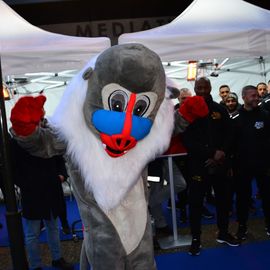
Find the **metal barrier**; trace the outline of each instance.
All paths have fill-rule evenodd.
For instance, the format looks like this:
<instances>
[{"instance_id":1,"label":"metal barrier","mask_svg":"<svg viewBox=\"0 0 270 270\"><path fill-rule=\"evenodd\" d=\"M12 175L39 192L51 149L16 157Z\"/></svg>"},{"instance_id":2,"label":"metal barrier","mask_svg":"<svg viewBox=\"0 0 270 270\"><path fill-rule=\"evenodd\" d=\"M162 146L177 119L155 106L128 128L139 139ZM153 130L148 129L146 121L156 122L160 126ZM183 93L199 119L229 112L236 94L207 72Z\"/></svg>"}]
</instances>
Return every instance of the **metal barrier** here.
<instances>
[{"instance_id":1,"label":"metal barrier","mask_svg":"<svg viewBox=\"0 0 270 270\"><path fill-rule=\"evenodd\" d=\"M182 235L178 234L176 216L175 195L174 184L173 167L172 163L173 161L173 157L188 155L185 153L180 153L182 154L177 154L163 155L159 157L162 158L167 158L168 161L169 175L170 193L171 197L172 215L173 235L171 236L166 237L158 239L158 243L159 243L161 249L168 249L183 246L187 246L191 244L191 235Z\"/></svg>"}]
</instances>

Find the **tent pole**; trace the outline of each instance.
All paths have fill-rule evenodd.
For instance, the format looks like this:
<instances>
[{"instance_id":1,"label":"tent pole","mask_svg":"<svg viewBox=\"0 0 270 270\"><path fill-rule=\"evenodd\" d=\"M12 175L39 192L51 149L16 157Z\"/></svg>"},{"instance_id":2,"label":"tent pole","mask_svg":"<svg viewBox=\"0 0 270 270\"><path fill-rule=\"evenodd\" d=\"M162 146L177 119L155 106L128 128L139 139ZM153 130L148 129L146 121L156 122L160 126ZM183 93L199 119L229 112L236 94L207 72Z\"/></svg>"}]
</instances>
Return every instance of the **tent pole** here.
<instances>
[{"instance_id":1,"label":"tent pole","mask_svg":"<svg viewBox=\"0 0 270 270\"><path fill-rule=\"evenodd\" d=\"M23 228L22 225L21 211L18 211L15 194L14 183L11 172L10 154L9 147L9 136L7 126L5 106L3 92L2 70L1 65L1 56L0 58L0 108L1 112L0 117L0 129L1 135L0 139L1 157L1 175L3 179L4 198L6 207L6 222L8 231L10 246L10 250L12 259L13 269L20 270L29 270L24 246Z\"/></svg>"}]
</instances>

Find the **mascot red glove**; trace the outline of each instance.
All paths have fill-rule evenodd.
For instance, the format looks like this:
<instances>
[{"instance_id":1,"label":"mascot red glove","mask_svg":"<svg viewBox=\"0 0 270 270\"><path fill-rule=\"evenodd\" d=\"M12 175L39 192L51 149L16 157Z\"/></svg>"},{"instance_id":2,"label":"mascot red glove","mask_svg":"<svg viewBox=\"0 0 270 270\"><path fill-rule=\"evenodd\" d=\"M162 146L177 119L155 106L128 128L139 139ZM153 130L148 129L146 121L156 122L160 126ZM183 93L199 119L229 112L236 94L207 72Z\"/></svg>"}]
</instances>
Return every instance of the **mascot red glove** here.
<instances>
[{"instance_id":1,"label":"mascot red glove","mask_svg":"<svg viewBox=\"0 0 270 270\"><path fill-rule=\"evenodd\" d=\"M202 118L208 115L209 111L208 107L203 97L199 96L195 96L186 98L181 107L180 105L179 112L183 117L186 120L190 123L194 122L197 118Z\"/></svg>"},{"instance_id":2,"label":"mascot red glove","mask_svg":"<svg viewBox=\"0 0 270 270\"><path fill-rule=\"evenodd\" d=\"M43 106L46 100L46 96L41 95L36 97L29 96L20 98L15 105L11 111L11 118L10 118L12 125L13 130L15 131L16 135L23 136L27 136L33 133L38 125L39 125L40 120L44 117L45 112Z\"/></svg>"}]
</instances>

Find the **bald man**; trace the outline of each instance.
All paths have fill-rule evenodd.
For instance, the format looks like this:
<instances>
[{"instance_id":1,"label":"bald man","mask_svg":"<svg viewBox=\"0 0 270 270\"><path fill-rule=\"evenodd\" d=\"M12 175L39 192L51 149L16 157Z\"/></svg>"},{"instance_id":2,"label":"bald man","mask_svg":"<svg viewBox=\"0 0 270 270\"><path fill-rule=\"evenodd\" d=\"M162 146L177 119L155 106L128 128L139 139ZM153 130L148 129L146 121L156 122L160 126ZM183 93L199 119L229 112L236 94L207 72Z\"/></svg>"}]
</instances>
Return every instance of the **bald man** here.
<instances>
[{"instance_id":1,"label":"bald man","mask_svg":"<svg viewBox=\"0 0 270 270\"><path fill-rule=\"evenodd\" d=\"M204 76L196 80L194 89L197 96L202 96L206 101L209 111L208 116L199 120L195 120L187 129L183 135L183 141L188 153L188 160L190 176L189 196L190 218L190 222L192 238L192 243L189 250L189 255L199 255L201 248L201 220L204 197L208 187L212 185L215 193L216 203L218 233L216 241L220 243L224 243L230 246L238 246L240 242L228 232L229 218L230 196L229 197L230 184L227 178L227 173L229 169L227 159L232 139L231 125L228 113L224 107L213 100L211 94L212 89L210 80Z\"/></svg>"}]
</instances>

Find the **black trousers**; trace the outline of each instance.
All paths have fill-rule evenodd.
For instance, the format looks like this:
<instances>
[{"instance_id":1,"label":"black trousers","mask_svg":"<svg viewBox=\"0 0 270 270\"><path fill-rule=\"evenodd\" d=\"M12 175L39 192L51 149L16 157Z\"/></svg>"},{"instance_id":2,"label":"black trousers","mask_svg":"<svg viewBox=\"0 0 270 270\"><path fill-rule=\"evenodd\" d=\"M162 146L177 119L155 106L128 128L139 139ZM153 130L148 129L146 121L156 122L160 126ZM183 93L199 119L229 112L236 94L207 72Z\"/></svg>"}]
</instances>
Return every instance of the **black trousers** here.
<instances>
[{"instance_id":1,"label":"black trousers","mask_svg":"<svg viewBox=\"0 0 270 270\"><path fill-rule=\"evenodd\" d=\"M262 201L262 208L265 216L266 226L270 226L270 176L264 173L257 171L251 172L246 169L238 171L236 178L236 197L237 217L239 224L246 226L248 221L250 200L252 193L252 179L256 179L257 184Z\"/></svg>"},{"instance_id":2,"label":"black trousers","mask_svg":"<svg viewBox=\"0 0 270 270\"><path fill-rule=\"evenodd\" d=\"M229 218L230 198L230 181L228 181L227 174L226 170L221 170L217 172L209 174L205 168L202 173L198 174L191 173L189 185L189 209L191 233L193 238L200 238L201 230L201 221L203 205L205 195L209 185L212 185L215 193L216 206L217 226L219 230L220 235L228 233Z\"/></svg>"}]
</instances>

